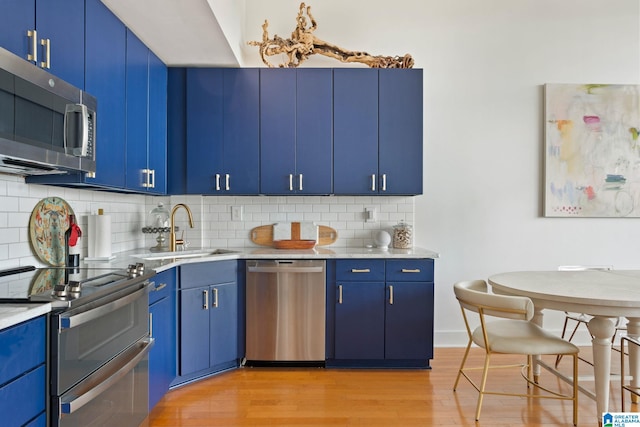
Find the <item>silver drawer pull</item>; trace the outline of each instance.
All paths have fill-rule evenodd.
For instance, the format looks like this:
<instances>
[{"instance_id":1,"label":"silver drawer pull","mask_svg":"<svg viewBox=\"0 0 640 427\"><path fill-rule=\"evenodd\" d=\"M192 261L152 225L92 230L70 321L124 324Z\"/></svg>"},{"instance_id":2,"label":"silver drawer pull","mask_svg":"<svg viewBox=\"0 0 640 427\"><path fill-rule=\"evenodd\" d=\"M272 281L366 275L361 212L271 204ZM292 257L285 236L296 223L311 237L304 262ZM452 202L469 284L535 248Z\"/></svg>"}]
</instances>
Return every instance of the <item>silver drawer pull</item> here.
<instances>
[{"instance_id":1,"label":"silver drawer pull","mask_svg":"<svg viewBox=\"0 0 640 427\"><path fill-rule=\"evenodd\" d=\"M343 303L343 286L341 285L339 285L339 299L338 303L341 304Z\"/></svg>"},{"instance_id":2,"label":"silver drawer pull","mask_svg":"<svg viewBox=\"0 0 640 427\"><path fill-rule=\"evenodd\" d=\"M422 271L419 269L404 269L404 268L400 271L403 273L419 273Z\"/></svg>"},{"instance_id":3,"label":"silver drawer pull","mask_svg":"<svg viewBox=\"0 0 640 427\"><path fill-rule=\"evenodd\" d=\"M390 285L389 288L389 296L390 294L389 300L389 304L392 305L394 304L394 297L393 290L393 286Z\"/></svg>"},{"instance_id":4,"label":"silver drawer pull","mask_svg":"<svg viewBox=\"0 0 640 427\"><path fill-rule=\"evenodd\" d=\"M370 273L370 269L351 269L351 272L354 273Z\"/></svg>"}]
</instances>

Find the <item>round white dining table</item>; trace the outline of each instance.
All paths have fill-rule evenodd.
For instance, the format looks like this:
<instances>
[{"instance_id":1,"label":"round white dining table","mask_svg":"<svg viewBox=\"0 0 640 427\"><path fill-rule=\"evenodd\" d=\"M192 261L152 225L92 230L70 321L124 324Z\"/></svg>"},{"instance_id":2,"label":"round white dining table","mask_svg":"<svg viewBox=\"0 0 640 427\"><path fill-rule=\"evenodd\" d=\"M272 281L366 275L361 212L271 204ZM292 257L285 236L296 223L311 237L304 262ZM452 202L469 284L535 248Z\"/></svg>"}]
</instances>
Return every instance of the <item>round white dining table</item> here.
<instances>
[{"instance_id":1,"label":"round white dining table","mask_svg":"<svg viewBox=\"0 0 640 427\"><path fill-rule=\"evenodd\" d=\"M523 271L503 273L492 275L488 280L495 293L524 296L528 297L533 301L536 312L533 321L542 326L542 310L547 309L590 314L594 317L587 324L591 334L594 366L595 394L598 415L609 411L609 395L611 348L615 327L614 321L620 316L628 318L627 334L636 337L640 336L640 270L584 270L580 271ZM634 345L629 347L629 366L632 377L631 384L637 387L640 383L640 364L638 360L640 355Z\"/></svg>"}]
</instances>

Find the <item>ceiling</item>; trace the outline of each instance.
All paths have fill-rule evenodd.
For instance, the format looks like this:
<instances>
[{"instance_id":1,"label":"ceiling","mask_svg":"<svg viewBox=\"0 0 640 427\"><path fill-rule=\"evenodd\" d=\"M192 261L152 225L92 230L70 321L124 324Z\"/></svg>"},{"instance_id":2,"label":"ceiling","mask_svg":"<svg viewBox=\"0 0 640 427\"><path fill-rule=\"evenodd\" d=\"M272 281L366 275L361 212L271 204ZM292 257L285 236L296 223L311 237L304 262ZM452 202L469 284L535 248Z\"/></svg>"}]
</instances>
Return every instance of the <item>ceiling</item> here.
<instances>
[{"instance_id":1,"label":"ceiling","mask_svg":"<svg viewBox=\"0 0 640 427\"><path fill-rule=\"evenodd\" d=\"M111 0L101 0L105 5L123 22L168 66L190 66L197 65L234 67L239 65L238 59L234 54L207 0L139 0L133 1Z\"/></svg>"}]
</instances>

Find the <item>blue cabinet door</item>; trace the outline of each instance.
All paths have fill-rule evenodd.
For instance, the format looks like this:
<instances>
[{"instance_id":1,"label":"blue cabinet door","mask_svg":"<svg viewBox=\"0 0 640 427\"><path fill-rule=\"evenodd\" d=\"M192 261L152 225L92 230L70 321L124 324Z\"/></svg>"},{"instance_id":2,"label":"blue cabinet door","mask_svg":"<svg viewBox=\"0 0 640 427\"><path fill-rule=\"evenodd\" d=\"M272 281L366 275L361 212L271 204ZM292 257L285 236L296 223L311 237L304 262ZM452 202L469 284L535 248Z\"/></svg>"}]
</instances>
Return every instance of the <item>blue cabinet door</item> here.
<instances>
[{"instance_id":1,"label":"blue cabinet door","mask_svg":"<svg viewBox=\"0 0 640 427\"><path fill-rule=\"evenodd\" d=\"M0 34L0 46L27 60L27 55L32 53L32 43L27 34L27 30L35 30L35 0L5 0L0 3Z\"/></svg>"},{"instance_id":2,"label":"blue cabinet door","mask_svg":"<svg viewBox=\"0 0 640 427\"><path fill-rule=\"evenodd\" d=\"M36 27L39 40L48 40L49 45L48 52L46 46L39 46L40 50L38 65L55 75L80 88L84 88L85 76L84 66L85 62L85 0L36 0ZM43 63L47 60L47 56L51 58L46 67Z\"/></svg>"},{"instance_id":3,"label":"blue cabinet door","mask_svg":"<svg viewBox=\"0 0 640 427\"><path fill-rule=\"evenodd\" d=\"M413 359L428 360L433 358L433 306L434 302L433 295L433 282L387 282L387 286L385 333L385 359Z\"/></svg>"},{"instance_id":4,"label":"blue cabinet door","mask_svg":"<svg viewBox=\"0 0 640 427\"><path fill-rule=\"evenodd\" d=\"M46 70L68 82L80 88L84 88L84 0L70 0L62 2L51 0L7 0L0 3L0 46ZM37 35L34 40L28 36L26 32L35 30ZM33 55L35 47L37 61L30 60L28 55ZM45 40L44 46L41 40ZM49 48L47 53L47 42Z\"/></svg>"},{"instance_id":5,"label":"blue cabinet door","mask_svg":"<svg viewBox=\"0 0 640 427\"><path fill-rule=\"evenodd\" d=\"M338 297L335 308L335 359L383 359L385 348L384 338L385 320L384 308L385 288L384 282L346 282L338 281L336 290Z\"/></svg>"},{"instance_id":6,"label":"blue cabinet door","mask_svg":"<svg viewBox=\"0 0 640 427\"><path fill-rule=\"evenodd\" d=\"M148 178L146 173L147 165L147 151L148 125L147 112L149 75L148 70L148 62L149 50L137 36L127 29L126 50L126 188L136 190L144 190Z\"/></svg>"},{"instance_id":7,"label":"blue cabinet door","mask_svg":"<svg viewBox=\"0 0 640 427\"><path fill-rule=\"evenodd\" d=\"M236 282L212 286L210 293L211 301L210 308L210 366L213 367L230 362L235 362L238 358L238 287Z\"/></svg>"},{"instance_id":8,"label":"blue cabinet door","mask_svg":"<svg viewBox=\"0 0 640 427\"><path fill-rule=\"evenodd\" d=\"M112 14L100 0L86 0L86 30L85 34L86 50L85 73L85 90L98 99L98 106L96 132L96 152L97 164L95 178L86 178L87 183L123 188L125 187L126 105L125 97L126 79L126 27L116 16Z\"/></svg>"},{"instance_id":9,"label":"blue cabinet door","mask_svg":"<svg viewBox=\"0 0 640 427\"><path fill-rule=\"evenodd\" d=\"M332 108L333 98L333 74L331 69L298 69L296 83L296 172L298 180L297 193L302 194L331 194L333 190L332 184L333 172Z\"/></svg>"},{"instance_id":10,"label":"blue cabinet door","mask_svg":"<svg viewBox=\"0 0 640 427\"><path fill-rule=\"evenodd\" d=\"M223 158L224 154L223 133L223 69L195 68L187 69L186 84L186 140L187 145L186 156L186 189L188 194L213 194L221 190L216 190L216 174L222 174L224 165ZM218 176L218 189L220 184Z\"/></svg>"},{"instance_id":11,"label":"blue cabinet door","mask_svg":"<svg viewBox=\"0 0 640 427\"><path fill-rule=\"evenodd\" d=\"M147 168L152 171L151 182L151 186L147 188L150 193L159 194L167 194L167 107L168 85L168 72L167 67L153 52L149 51L149 79L148 102L148 134L147 157Z\"/></svg>"},{"instance_id":12,"label":"blue cabinet door","mask_svg":"<svg viewBox=\"0 0 640 427\"><path fill-rule=\"evenodd\" d=\"M378 190L377 180L378 168L378 73L376 69L333 69L333 99L334 147L334 194L376 194Z\"/></svg>"},{"instance_id":13,"label":"blue cabinet door","mask_svg":"<svg viewBox=\"0 0 640 427\"><path fill-rule=\"evenodd\" d=\"M176 269L170 269L156 275L153 280L155 284L149 295L150 329L150 334L155 340L154 345L149 354L149 409L151 410L168 391L171 383L176 378L176 353L177 349L176 334L177 318L176 295Z\"/></svg>"},{"instance_id":14,"label":"blue cabinet door","mask_svg":"<svg viewBox=\"0 0 640 427\"><path fill-rule=\"evenodd\" d=\"M183 376L209 368L209 327L210 323L209 298L209 287L203 287L199 288L179 290L180 300L180 340L179 375Z\"/></svg>"},{"instance_id":15,"label":"blue cabinet door","mask_svg":"<svg viewBox=\"0 0 640 427\"><path fill-rule=\"evenodd\" d=\"M223 69L224 77L223 97L224 167L224 186L227 194L259 194L260 167L259 92L259 69L240 68L240 69ZM227 173L229 177L229 183L226 178Z\"/></svg>"},{"instance_id":16,"label":"blue cabinet door","mask_svg":"<svg viewBox=\"0 0 640 427\"><path fill-rule=\"evenodd\" d=\"M296 165L296 69L261 69L260 74L260 190L261 194L293 194L297 188Z\"/></svg>"},{"instance_id":17,"label":"blue cabinet door","mask_svg":"<svg viewBox=\"0 0 640 427\"><path fill-rule=\"evenodd\" d=\"M380 178L384 182L379 182L380 194L402 194L406 195L423 194L423 125L423 90L423 74L421 69L380 69L379 74L379 170Z\"/></svg>"}]
</instances>

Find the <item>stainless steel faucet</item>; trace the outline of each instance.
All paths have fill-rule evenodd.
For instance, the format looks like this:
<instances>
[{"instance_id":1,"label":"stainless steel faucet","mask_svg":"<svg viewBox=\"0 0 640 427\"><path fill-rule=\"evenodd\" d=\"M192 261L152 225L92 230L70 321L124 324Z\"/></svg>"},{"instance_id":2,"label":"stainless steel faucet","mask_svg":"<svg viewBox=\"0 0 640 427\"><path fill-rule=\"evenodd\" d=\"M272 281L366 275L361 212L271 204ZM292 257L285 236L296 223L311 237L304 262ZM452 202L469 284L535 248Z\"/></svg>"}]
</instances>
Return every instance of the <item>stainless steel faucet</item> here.
<instances>
[{"instance_id":1,"label":"stainless steel faucet","mask_svg":"<svg viewBox=\"0 0 640 427\"><path fill-rule=\"evenodd\" d=\"M190 228L194 228L192 214L190 208L185 204L181 203L175 205L171 211L170 220L170 251L176 251L177 245L184 245L184 238L176 239L175 224L175 214L177 210L181 207L185 209L188 215Z\"/></svg>"}]
</instances>

